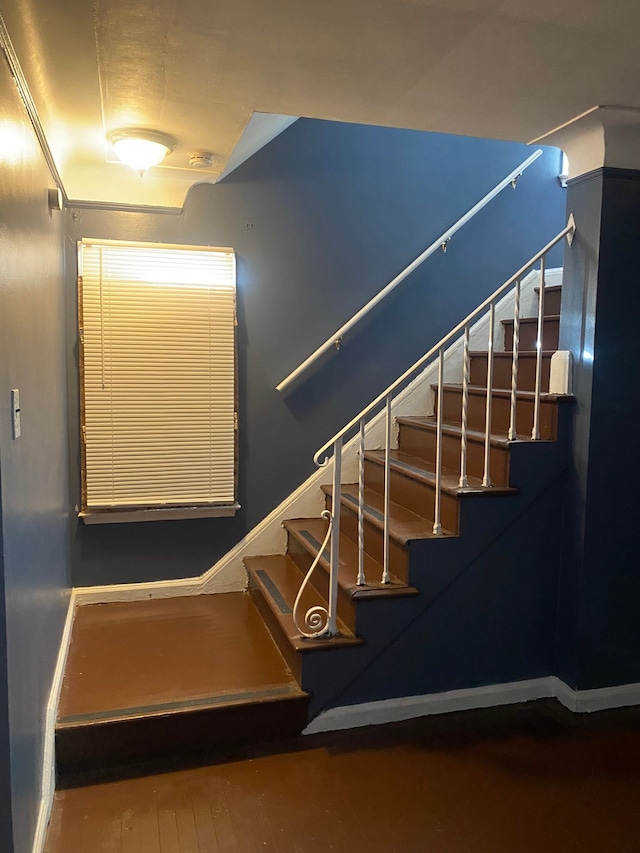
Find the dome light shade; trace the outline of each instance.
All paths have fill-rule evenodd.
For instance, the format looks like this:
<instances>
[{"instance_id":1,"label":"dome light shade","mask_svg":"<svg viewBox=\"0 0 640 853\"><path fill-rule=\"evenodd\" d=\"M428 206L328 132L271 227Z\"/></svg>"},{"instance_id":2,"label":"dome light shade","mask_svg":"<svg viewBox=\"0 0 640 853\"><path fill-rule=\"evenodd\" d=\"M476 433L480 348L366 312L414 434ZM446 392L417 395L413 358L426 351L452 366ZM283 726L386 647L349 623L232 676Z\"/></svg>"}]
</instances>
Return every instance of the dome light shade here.
<instances>
[{"instance_id":1,"label":"dome light shade","mask_svg":"<svg viewBox=\"0 0 640 853\"><path fill-rule=\"evenodd\" d=\"M112 131L106 136L113 146L116 154L120 161L142 174L150 168L160 163L164 158L176 146L176 141L172 137L159 132L126 128Z\"/></svg>"}]
</instances>

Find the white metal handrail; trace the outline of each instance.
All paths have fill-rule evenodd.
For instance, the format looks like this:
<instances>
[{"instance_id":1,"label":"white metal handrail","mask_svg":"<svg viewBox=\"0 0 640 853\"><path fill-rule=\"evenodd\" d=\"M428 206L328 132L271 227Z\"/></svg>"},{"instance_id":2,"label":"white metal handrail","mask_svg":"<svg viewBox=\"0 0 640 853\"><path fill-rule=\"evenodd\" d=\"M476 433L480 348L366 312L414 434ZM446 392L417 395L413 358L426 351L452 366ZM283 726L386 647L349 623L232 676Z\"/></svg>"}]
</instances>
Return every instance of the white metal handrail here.
<instances>
[{"instance_id":1,"label":"white metal handrail","mask_svg":"<svg viewBox=\"0 0 640 853\"><path fill-rule=\"evenodd\" d=\"M472 218L508 185L514 187L517 180L529 166L543 153L541 148L537 150L513 170L489 192L426 249L374 297L367 303L295 369L276 386L277 391L283 391L293 383L315 362L334 345L339 346L345 334L351 330L356 324L440 247L446 252L446 246L456 232Z\"/></svg>"},{"instance_id":2,"label":"white metal handrail","mask_svg":"<svg viewBox=\"0 0 640 853\"><path fill-rule=\"evenodd\" d=\"M314 454L314 461L317 466L322 466L328 462L328 458L321 459L322 454L335 443L338 438L343 438L362 418L366 418L388 395L392 393L430 360L440 348L445 348L464 329L466 325L472 323L482 312L503 295L505 291L533 267L546 254L565 237L572 235L575 230L575 221L572 213L565 228L492 294L453 329L382 392L364 409Z\"/></svg>"},{"instance_id":3,"label":"white metal handrail","mask_svg":"<svg viewBox=\"0 0 640 853\"><path fill-rule=\"evenodd\" d=\"M544 327L544 297L546 257L550 250L566 237L571 246L575 230L575 223L572 213L565 227L541 250L380 394L364 409L315 453L314 462L319 466L326 465L330 459L323 454L333 447L334 470L331 513L333 526L331 533L329 599L326 624L320 635L330 636L336 633L335 606L337 595L341 493L341 461L343 440L358 425L360 437L360 453L358 485L358 544L359 560L357 585L367 584L364 574L364 546L363 525L365 480L364 475L364 440L366 419L383 403L385 407L383 568L381 583L385 584L391 581L389 511L391 484L392 401L394 392L436 356L438 361L434 499L433 514L433 535L442 535L441 509L444 366L446 348L463 332L463 369L460 440L461 452L459 488L467 487L467 453L468 407L470 380L470 325L488 309L488 332L483 475L482 486L489 489L492 485L490 472L492 423L493 359L495 332L495 311L498 300L515 284L513 343L508 436L512 440L516 438L516 410L518 371L517 367L520 329L520 286L522 277L540 261L540 287L535 350L536 358L532 440L540 440L540 413Z\"/></svg>"}]
</instances>

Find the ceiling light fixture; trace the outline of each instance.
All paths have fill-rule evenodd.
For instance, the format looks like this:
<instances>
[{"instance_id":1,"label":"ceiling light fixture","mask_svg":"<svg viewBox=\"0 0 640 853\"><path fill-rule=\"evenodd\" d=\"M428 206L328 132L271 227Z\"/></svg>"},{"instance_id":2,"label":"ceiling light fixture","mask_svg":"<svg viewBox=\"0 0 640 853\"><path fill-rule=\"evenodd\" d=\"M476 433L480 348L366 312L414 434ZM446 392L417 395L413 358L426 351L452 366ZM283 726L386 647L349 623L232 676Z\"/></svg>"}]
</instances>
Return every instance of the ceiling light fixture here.
<instances>
[{"instance_id":1,"label":"ceiling light fixture","mask_svg":"<svg viewBox=\"0 0 640 853\"><path fill-rule=\"evenodd\" d=\"M113 146L119 160L139 172L141 176L150 168L160 163L176 146L176 140L172 137L161 132L131 128L125 128L110 131L107 135L107 139Z\"/></svg>"}]
</instances>

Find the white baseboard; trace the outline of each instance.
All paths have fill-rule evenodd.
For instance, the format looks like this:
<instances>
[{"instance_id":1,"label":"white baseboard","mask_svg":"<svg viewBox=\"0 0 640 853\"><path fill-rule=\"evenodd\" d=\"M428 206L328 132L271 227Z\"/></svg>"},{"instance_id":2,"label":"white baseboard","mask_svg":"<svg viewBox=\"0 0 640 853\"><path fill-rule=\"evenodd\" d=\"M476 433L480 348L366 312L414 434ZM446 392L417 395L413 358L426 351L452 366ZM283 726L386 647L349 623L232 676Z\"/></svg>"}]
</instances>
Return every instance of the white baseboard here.
<instances>
[{"instance_id":1,"label":"white baseboard","mask_svg":"<svg viewBox=\"0 0 640 853\"><path fill-rule=\"evenodd\" d=\"M412 719L417 717L524 702L554 695L551 677L526 681L455 690L439 693L395 698L330 709L322 713L308 725L302 734L311 734Z\"/></svg>"},{"instance_id":2,"label":"white baseboard","mask_svg":"<svg viewBox=\"0 0 640 853\"><path fill-rule=\"evenodd\" d=\"M640 683L633 683L609 687L583 690L574 690L559 678L553 677L555 684L555 697L566 707L570 710L577 713L586 713L631 706L640 705Z\"/></svg>"},{"instance_id":3,"label":"white baseboard","mask_svg":"<svg viewBox=\"0 0 640 853\"><path fill-rule=\"evenodd\" d=\"M55 790L55 729L59 700L70 641L76 604L73 590L70 596L66 618L61 639L51 688L45 714L45 725L41 792L38 816L32 849L32 853L43 853Z\"/></svg>"},{"instance_id":4,"label":"white baseboard","mask_svg":"<svg viewBox=\"0 0 640 853\"><path fill-rule=\"evenodd\" d=\"M576 691L554 675L537 679L415 696L403 697L334 708L324 712L310 722L302 734L311 734L407 720L423 716L515 704L543 698L556 698L571 711L581 713L610 709L640 704L640 683L590 690Z\"/></svg>"}]
</instances>

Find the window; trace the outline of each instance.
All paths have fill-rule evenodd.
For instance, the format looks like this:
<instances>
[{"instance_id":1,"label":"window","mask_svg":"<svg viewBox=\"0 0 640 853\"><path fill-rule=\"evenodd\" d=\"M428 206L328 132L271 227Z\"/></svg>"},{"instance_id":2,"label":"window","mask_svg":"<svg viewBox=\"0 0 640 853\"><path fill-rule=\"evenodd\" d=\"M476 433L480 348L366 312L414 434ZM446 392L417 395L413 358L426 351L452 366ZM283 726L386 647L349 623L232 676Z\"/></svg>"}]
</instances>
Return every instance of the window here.
<instances>
[{"instance_id":1,"label":"window","mask_svg":"<svg viewBox=\"0 0 640 853\"><path fill-rule=\"evenodd\" d=\"M79 244L79 302L82 444L82 518L86 523L234 514L236 508L237 442L235 327L235 253L230 249L85 240Z\"/></svg>"}]
</instances>

